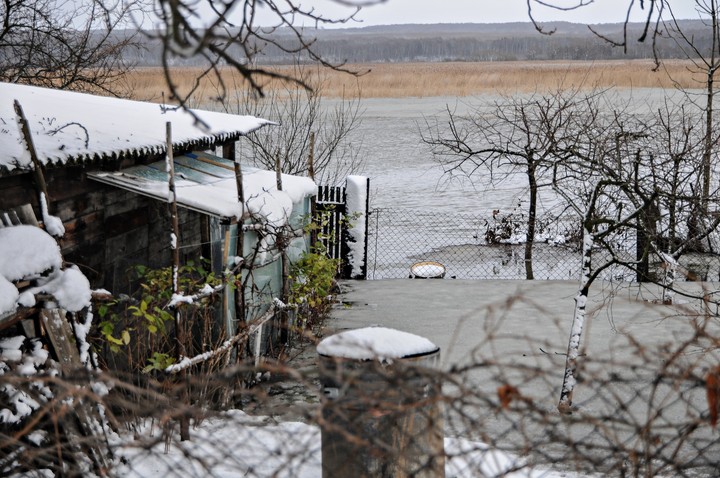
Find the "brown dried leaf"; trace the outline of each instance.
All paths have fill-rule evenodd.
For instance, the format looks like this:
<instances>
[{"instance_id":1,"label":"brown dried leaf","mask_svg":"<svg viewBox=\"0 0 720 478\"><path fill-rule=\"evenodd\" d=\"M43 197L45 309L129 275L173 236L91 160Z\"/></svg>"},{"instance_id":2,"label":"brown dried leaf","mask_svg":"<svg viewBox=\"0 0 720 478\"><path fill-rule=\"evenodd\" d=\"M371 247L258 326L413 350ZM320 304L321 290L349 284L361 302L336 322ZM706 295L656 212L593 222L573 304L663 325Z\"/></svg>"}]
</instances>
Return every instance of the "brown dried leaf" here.
<instances>
[{"instance_id":1,"label":"brown dried leaf","mask_svg":"<svg viewBox=\"0 0 720 478\"><path fill-rule=\"evenodd\" d=\"M497 392L501 407L504 409L508 409L509 406L512 401L520 397L520 392L516 387L506 384L498 387Z\"/></svg>"},{"instance_id":2,"label":"brown dried leaf","mask_svg":"<svg viewBox=\"0 0 720 478\"><path fill-rule=\"evenodd\" d=\"M718 419L718 400L720 397L720 366L717 366L709 371L706 377L706 390L711 426L715 429Z\"/></svg>"}]
</instances>

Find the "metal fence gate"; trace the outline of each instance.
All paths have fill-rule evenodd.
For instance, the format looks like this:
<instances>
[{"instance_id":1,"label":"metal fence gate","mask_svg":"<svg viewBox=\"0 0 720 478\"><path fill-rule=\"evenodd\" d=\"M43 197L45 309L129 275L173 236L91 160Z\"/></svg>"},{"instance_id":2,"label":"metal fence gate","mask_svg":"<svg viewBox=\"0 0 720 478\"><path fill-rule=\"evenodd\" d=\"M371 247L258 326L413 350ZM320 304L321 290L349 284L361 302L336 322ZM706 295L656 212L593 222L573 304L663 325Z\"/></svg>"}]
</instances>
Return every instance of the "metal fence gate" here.
<instances>
[{"instance_id":1,"label":"metal fence gate","mask_svg":"<svg viewBox=\"0 0 720 478\"><path fill-rule=\"evenodd\" d=\"M369 206L370 184L369 178L361 176L348 176L345 186L319 186L316 198L314 213L315 223L318 227L311 238L313 244L320 243L327 256L332 259L339 259L338 277L346 279L367 279L368 212Z\"/></svg>"},{"instance_id":2,"label":"metal fence gate","mask_svg":"<svg viewBox=\"0 0 720 478\"><path fill-rule=\"evenodd\" d=\"M328 257L332 259L343 259L343 238L345 235L343 228L346 209L346 188L343 186L319 186L316 201L317 224L320 226L313 238L313 242L319 241L325 250Z\"/></svg>"}]
</instances>

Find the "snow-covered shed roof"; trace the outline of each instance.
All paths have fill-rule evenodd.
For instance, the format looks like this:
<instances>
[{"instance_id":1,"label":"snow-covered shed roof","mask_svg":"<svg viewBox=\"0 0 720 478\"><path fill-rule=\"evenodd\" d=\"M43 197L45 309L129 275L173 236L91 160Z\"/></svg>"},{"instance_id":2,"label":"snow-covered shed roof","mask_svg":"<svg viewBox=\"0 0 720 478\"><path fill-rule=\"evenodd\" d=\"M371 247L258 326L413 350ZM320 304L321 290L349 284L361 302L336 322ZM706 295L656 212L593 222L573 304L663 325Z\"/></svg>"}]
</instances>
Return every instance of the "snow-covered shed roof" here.
<instances>
[{"instance_id":1,"label":"snow-covered shed roof","mask_svg":"<svg viewBox=\"0 0 720 478\"><path fill-rule=\"evenodd\" d=\"M240 219L247 213L273 226L283 226L292 214L294 205L301 203L303 199L316 193L317 187L312 179L305 177L282 174L282 190L277 190L277 178L275 172L249 167L243 167L244 208L239 202L233 162L207 153L194 152L174 157L175 185L177 201L180 206L225 219ZM159 200L167 201L169 196L168 175L166 168L166 160L161 160L151 164L135 166L115 172L91 172L87 174L92 179Z\"/></svg>"},{"instance_id":2,"label":"snow-covered shed roof","mask_svg":"<svg viewBox=\"0 0 720 478\"><path fill-rule=\"evenodd\" d=\"M45 166L55 166L84 163L88 161L164 153L166 141L166 123L171 121L173 143L177 149L205 149L213 145L233 140L272 122L251 116L244 116L197 110L190 112L157 104L37 87L5 83L0 83L0 175L19 170L31 169L31 159L21 132L13 102L18 101L28 121L39 159Z\"/></svg>"}]
</instances>

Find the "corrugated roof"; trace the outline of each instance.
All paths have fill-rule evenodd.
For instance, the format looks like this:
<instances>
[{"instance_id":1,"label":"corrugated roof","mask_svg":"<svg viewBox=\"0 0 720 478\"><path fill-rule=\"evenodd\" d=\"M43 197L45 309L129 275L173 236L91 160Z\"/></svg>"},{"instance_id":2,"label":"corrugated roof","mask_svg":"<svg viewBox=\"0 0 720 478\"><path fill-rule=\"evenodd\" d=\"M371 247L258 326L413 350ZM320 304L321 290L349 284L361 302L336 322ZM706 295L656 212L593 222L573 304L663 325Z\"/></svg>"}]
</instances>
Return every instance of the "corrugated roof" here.
<instances>
[{"instance_id":1,"label":"corrugated roof","mask_svg":"<svg viewBox=\"0 0 720 478\"><path fill-rule=\"evenodd\" d=\"M172 122L172 135L175 148L190 149L205 149L211 146L235 139L272 122L251 116L244 116L198 110L192 110L196 117L186 111L152 103L133 101L66 91L5 83L0 83L0 175L20 169L31 169L31 160L20 130L13 104L15 100L19 101L28 120L40 161L47 166L59 166L113 158L164 153L166 140L166 122ZM208 125L206 129L197 119Z\"/></svg>"},{"instance_id":2,"label":"corrugated roof","mask_svg":"<svg viewBox=\"0 0 720 478\"><path fill-rule=\"evenodd\" d=\"M300 203L305 197L314 195L318 188L310 178L282 174L283 190L278 191L275 172L246 167L243 168L243 185L245 197L245 207L239 203L233 162L206 153L196 152L174 157L175 182L177 201L179 206L228 220L239 219L246 214L272 226L278 227L286 224L293 212L294 205ZM135 166L114 172L91 172L87 175L92 179L159 200L167 201L169 196L168 177L165 161L159 161L151 164Z\"/></svg>"}]
</instances>

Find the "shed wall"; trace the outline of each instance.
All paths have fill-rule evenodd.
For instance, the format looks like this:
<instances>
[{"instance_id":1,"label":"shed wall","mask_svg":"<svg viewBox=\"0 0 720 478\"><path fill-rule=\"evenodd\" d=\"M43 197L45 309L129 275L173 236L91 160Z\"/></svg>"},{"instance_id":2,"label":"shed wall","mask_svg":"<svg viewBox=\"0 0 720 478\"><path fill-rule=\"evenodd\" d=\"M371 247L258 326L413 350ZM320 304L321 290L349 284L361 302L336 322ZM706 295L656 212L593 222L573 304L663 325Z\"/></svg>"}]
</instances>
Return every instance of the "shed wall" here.
<instances>
[{"instance_id":1,"label":"shed wall","mask_svg":"<svg viewBox=\"0 0 720 478\"><path fill-rule=\"evenodd\" d=\"M79 167L45 170L51 214L57 216L63 221L66 232L60 243L65 260L78 266L90 281L94 288L102 287L116 294L129 292L133 288L128 271L132 266L140 264L155 267L171 265L169 241L169 210L167 204L90 180L86 176L87 169ZM32 174L28 173L0 178L0 209L7 209L30 203L39 219L41 215ZM183 247L181 257L185 259L199 257L203 239L201 214L183 209L179 209L180 243Z\"/></svg>"}]
</instances>

